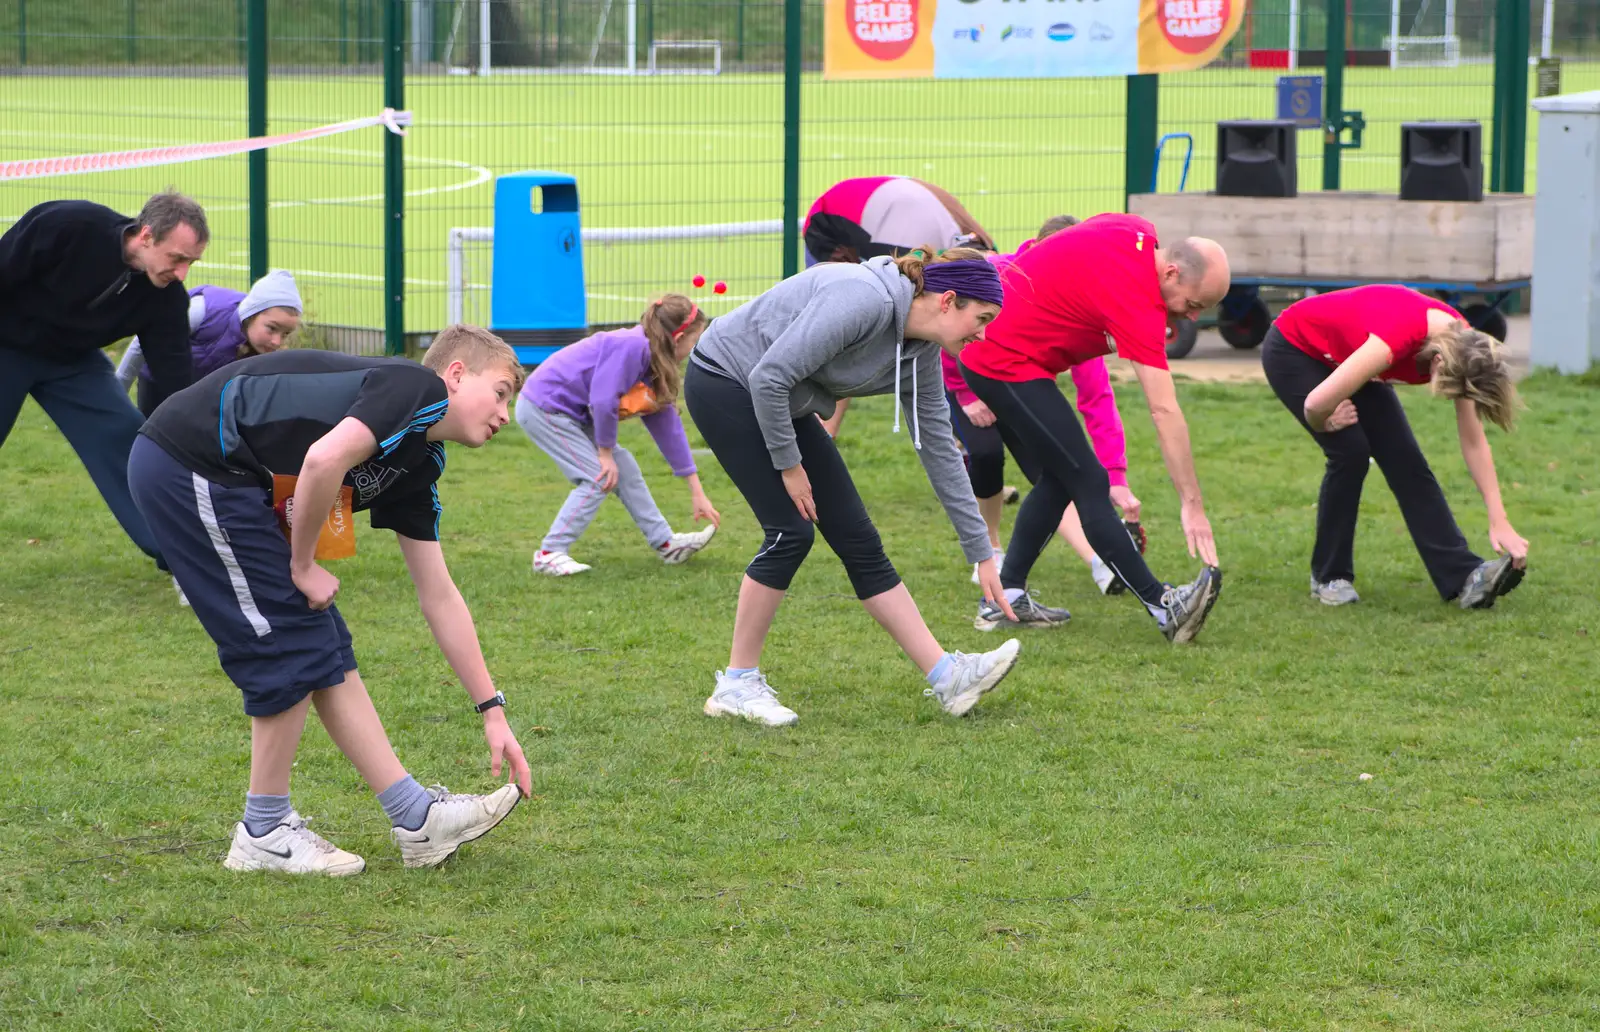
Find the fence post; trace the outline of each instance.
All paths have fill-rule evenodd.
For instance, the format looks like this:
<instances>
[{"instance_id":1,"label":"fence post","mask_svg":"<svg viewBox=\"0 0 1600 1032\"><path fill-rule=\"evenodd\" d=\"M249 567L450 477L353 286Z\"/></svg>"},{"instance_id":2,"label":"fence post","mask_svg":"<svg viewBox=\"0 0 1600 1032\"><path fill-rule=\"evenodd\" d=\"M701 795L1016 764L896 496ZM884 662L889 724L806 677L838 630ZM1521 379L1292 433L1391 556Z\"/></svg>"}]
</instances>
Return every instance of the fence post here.
<instances>
[{"instance_id":1,"label":"fence post","mask_svg":"<svg viewBox=\"0 0 1600 1032\"><path fill-rule=\"evenodd\" d=\"M1527 89L1531 25L1531 13L1525 0L1498 0L1496 13L1494 110L1492 134L1493 156L1490 189L1495 192L1522 193L1525 186L1525 174L1528 100Z\"/></svg>"},{"instance_id":2,"label":"fence post","mask_svg":"<svg viewBox=\"0 0 1600 1032\"><path fill-rule=\"evenodd\" d=\"M1334 191L1340 190L1341 158L1341 139L1344 126L1343 91L1344 72L1347 59L1346 48L1347 0L1327 0L1327 17L1325 50L1324 143L1323 190Z\"/></svg>"},{"instance_id":3,"label":"fence post","mask_svg":"<svg viewBox=\"0 0 1600 1032\"><path fill-rule=\"evenodd\" d=\"M19 64L25 66L27 62L27 24L26 20L27 0L18 0L18 44Z\"/></svg>"},{"instance_id":4,"label":"fence post","mask_svg":"<svg viewBox=\"0 0 1600 1032\"><path fill-rule=\"evenodd\" d=\"M800 143L803 0L785 0L784 101L784 150L782 219L782 275L786 279L799 271Z\"/></svg>"},{"instance_id":5,"label":"fence post","mask_svg":"<svg viewBox=\"0 0 1600 1032\"><path fill-rule=\"evenodd\" d=\"M1152 184L1156 170L1154 153L1158 132L1159 79L1156 74L1137 74L1126 76L1124 211L1127 211L1127 199L1129 195L1153 192Z\"/></svg>"},{"instance_id":6,"label":"fence post","mask_svg":"<svg viewBox=\"0 0 1600 1032\"><path fill-rule=\"evenodd\" d=\"M349 19L348 0L339 0L339 64L344 65L349 63L348 45L349 31Z\"/></svg>"},{"instance_id":7,"label":"fence post","mask_svg":"<svg viewBox=\"0 0 1600 1032\"><path fill-rule=\"evenodd\" d=\"M386 355L403 355L405 350L404 275L404 178L402 137L387 130L384 134L385 230L385 307L384 326ZM384 105L397 111L404 110L404 0L384 0Z\"/></svg>"},{"instance_id":8,"label":"fence post","mask_svg":"<svg viewBox=\"0 0 1600 1032\"><path fill-rule=\"evenodd\" d=\"M735 59L740 61L744 60L745 28L745 0L737 0L736 31L736 42ZM25 0L18 0L24 4Z\"/></svg>"},{"instance_id":9,"label":"fence post","mask_svg":"<svg viewBox=\"0 0 1600 1032\"><path fill-rule=\"evenodd\" d=\"M126 0L126 38L127 60L130 65L137 64L136 21L136 0Z\"/></svg>"},{"instance_id":10,"label":"fence post","mask_svg":"<svg viewBox=\"0 0 1600 1032\"><path fill-rule=\"evenodd\" d=\"M247 39L247 136L258 137L267 135L268 25L267 0L248 0ZM264 149L248 153L247 160L249 223L249 276L252 283L268 272L268 196L267 153Z\"/></svg>"}]
</instances>

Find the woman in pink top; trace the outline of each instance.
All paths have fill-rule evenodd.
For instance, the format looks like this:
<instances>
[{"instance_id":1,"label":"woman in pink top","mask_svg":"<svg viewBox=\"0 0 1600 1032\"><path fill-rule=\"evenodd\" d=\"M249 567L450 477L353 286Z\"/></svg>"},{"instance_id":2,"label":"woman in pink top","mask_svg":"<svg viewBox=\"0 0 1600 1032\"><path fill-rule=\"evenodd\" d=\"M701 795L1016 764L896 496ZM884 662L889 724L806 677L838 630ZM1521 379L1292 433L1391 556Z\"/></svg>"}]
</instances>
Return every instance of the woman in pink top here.
<instances>
[{"instance_id":1,"label":"woman in pink top","mask_svg":"<svg viewBox=\"0 0 1600 1032\"><path fill-rule=\"evenodd\" d=\"M999 425L993 412L969 390L956 361L946 354L942 358L943 376L954 427L968 455L971 483L987 526L997 562L1004 563L998 529L1003 506L1005 452L1009 446L1007 429ZM1104 360L1098 358L1072 367L1071 372L1077 394L1077 405L1098 459L1107 471L1111 485L1111 500L1118 506L1142 552L1145 537L1138 523L1141 504L1128 487L1125 437ZM1097 587L1105 594L1119 594L1126 588L1099 558L1084 536L1075 506L1068 506L1057 532L1090 568ZM1077 218L1066 214L1046 221L1035 238L1024 242L1014 254L988 254L989 261L1002 271L1037 241L1077 223ZM1031 483L1039 472L1019 457L1018 465ZM1012 447L1013 457L1022 453Z\"/></svg>"}]
</instances>

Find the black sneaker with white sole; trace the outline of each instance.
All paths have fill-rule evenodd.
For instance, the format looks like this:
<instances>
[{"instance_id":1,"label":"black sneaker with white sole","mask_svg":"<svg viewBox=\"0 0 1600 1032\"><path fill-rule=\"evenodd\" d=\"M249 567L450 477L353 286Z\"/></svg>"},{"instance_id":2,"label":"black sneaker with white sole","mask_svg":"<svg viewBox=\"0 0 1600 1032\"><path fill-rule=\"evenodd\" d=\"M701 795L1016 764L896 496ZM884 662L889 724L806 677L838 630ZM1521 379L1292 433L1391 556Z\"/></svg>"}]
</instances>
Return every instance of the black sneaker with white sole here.
<instances>
[{"instance_id":1,"label":"black sneaker with white sole","mask_svg":"<svg viewBox=\"0 0 1600 1032\"><path fill-rule=\"evenodd\" d=\"M1513 565L1513 559L1509 555L1483 563L1470 574L1456 600L1461 609L1491 609L1496 599L1509 593L1523 581L1526 571Z\"/></svg>"},{"instance_id":2,"label":"black sneaker with white sole","mask_svg":"<svg viewBox=\"0 0 1600 1032\"><path fill-rule=\"evenodd\" d=\"M1221 573L1218 568L1206 566L1191 584L1167 588L1161 599L1162 612L1157 617L1164 635L1173 644L1188 643L1199 633L1220 592Z\"/></svg>"},{"instance_id":3,"label":"black sneaker with white sole","mask_svg":"<svg viewBox=\"0 0 1600 1032\"><path fill-rule=\"evenodd\" d=\"M1070 622L1071 614L1064 608L1048 607L1037 602L1026 591L1010 604L1017 618L1013 621L1007 617L999 605L986 599L981 601L974 623L975 629L986 632L992 631L998 627L1050 628L1063 626Z\"/></svg>"}]
</instances>

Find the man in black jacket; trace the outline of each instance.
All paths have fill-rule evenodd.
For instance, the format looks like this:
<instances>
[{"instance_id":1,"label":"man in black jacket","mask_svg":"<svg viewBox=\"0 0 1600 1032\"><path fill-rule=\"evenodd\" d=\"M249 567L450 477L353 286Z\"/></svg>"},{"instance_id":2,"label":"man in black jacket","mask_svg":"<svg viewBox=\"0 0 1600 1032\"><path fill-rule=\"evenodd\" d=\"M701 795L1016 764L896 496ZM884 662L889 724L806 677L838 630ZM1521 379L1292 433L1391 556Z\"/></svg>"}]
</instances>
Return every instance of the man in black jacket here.
<instances>
[{"instance_id":1,"label":"man in black jacket","mask_svg":"<svg viewBox=\"0 0 1600 1032\"><path fill-rule=\"evenodd\" d=\"M102 349L124 338L138 335L160 398L184 388L192 381L187 316L188 296L182 281L209 241L204 209L190 198L169 191L150 198L137 219L129 219L104 206L86 201L51 201L32 208L0 237L0 446L4 443L25 399L31 394L72 445L112 512L136 546L161 562L158 548L129 494L127 460L143 419L115 379L114 370Z\"/></svg>"}]
</instances>

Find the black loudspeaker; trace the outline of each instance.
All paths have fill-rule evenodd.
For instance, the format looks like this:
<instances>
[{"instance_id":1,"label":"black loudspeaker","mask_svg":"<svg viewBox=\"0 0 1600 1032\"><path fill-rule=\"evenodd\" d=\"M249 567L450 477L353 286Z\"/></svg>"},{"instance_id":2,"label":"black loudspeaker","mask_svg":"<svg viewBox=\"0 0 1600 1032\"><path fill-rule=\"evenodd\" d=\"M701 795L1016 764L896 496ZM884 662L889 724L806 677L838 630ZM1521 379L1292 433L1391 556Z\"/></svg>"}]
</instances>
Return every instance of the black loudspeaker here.
<instances>
[{"instance_id":1,"label":"black loudspeaker","mask_svg":"<svg viewBox=\"0 0 1600 1032\"><path fill-rule=\"evenodd\" d=\"M1297 197L1296 125L1290 120L1266 120L1261 121L1226 121L1218 123L1216 191L1217 195L1261 197Z\"/></svg>"},{"instance_id":2,"label":"black loudspeaker","mask_svg":"<svg viewBox=\"0 0 1600 1032\"><path fill-rule=\"evenodd\" d=\"M1408 200L1479 202L1483 195L1481 124L1477 122L1417 122L1402 124L1400 199Z\"/></svg>"}]
</instances>

